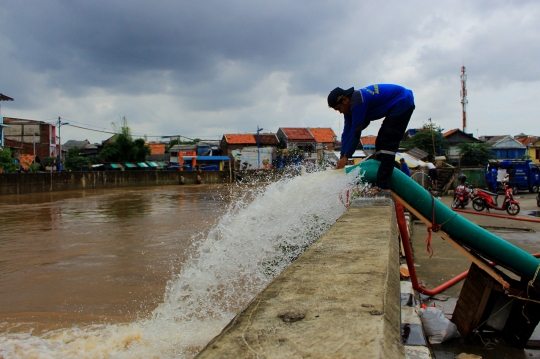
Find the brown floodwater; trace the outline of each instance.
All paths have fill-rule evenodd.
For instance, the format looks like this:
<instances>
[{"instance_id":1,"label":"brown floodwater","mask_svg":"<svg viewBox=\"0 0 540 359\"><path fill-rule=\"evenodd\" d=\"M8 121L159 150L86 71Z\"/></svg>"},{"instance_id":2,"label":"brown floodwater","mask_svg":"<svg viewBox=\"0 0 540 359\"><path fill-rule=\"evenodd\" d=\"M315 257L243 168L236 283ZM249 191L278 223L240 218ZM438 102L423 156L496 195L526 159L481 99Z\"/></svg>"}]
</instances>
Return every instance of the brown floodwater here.
<instances>
[{"instance_id":1,"label":"brown floodwater","mask_svg":"<svg viewBox=\"0 0 540 359\"><path fill-rule=\"evenodd\" d=\"M0 358L192 358L250 301L305 248L326 231L345 210L339 196L355 179L335 171L325 171L266 184L177 186L149 187L33 194L0 197L0 214L2 229L0 236Z\"/></svg>"},{"instance_id":2,"label":"brown floodwater","mask_svg":"<svg viewBox=\"0 0 540 359\"><path fill-rule=\"evenodd\" d=\"M186 259L194 234L200 233L213 224L224 208L228 197L226 186L178 186L75 191L0 197L0 216L3 220L0 235L0 322L5 329L25 331L29 326L39 331L79 324L127 322L148 315L163 298L166 283Z\"/></svg>"}]
</instances>

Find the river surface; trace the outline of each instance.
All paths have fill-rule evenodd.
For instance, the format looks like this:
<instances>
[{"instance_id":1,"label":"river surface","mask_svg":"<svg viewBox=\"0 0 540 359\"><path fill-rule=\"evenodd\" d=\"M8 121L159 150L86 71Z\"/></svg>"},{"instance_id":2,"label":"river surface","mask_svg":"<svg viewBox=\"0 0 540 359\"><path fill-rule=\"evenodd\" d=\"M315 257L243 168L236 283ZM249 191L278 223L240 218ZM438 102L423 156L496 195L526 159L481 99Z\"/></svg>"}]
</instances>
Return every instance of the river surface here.
<instances>
[{"instance_id":1,"label":"river surface","mask_svg":"<svg viewBox=\"0 0 540 359\"><path fill-rule=\"evenodd\" d=\"M334 170L286 179L264 186L244 185L240 186L212 185L152 187L77 191L0 197L2 228L0 235L0 358L191 358L210 340L260 291L310 244L326 231L345 210L339 196L350 185L351 177Z\"/></svg>"},{"instance_id":2,"label":"river surface","mask_svg":"<svg viewBox=\"0 0 540 359\"><path fill-rule=\"evenodd\" d=\"M3 197L0 212L4 222L0 236L0 313L6 319L16 316L22 321L49 322L48 316L53 315L54 321L98 323L129 320L136 316L146 316L163 296L166 282L173 274L176 263L185 261L194 234L211 225L224 210L228 197L224 186L198 186L80 191Z\"/></svg>"}]
</instances>

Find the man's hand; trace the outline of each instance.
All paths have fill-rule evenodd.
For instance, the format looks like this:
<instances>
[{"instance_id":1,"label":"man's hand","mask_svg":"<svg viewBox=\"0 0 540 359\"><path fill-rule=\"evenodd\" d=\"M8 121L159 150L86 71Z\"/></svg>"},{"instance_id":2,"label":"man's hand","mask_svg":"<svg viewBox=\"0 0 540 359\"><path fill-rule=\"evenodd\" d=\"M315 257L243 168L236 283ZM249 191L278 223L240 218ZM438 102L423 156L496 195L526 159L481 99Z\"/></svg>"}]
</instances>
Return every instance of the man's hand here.
<instances>
[{"instance_id":1,"label":"man's hand","mask_svg":"<svg viewBox=\"0 0 540 359\"><path fill-rule=\"evenodd\" d=\"M340 159L337 164L335 168L336 170L339 169L344 168L348 161L348 158L346 157L344 157Z\"/></svg>"}]
</instances>

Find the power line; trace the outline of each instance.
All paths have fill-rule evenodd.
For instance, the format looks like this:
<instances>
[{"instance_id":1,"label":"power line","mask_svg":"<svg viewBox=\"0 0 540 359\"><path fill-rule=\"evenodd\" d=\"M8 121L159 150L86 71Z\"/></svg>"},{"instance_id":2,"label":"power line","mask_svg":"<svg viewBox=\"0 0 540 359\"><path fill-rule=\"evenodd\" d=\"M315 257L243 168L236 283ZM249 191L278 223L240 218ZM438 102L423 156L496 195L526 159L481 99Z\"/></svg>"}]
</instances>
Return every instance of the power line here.
<instances>
[{"instance_id":1,"label":"power line","mask_svg":"<svg viewBox=\"0 0 540 359\"><path fill-rule=\"evenodd\" d=\"M86 128L84 127L71 124L69 124L69 126L86 130L97 132L113 134L119 134L116 132L112 132L101 130Z\"/></svg>"},{"instance_id":2,"label":"power line","mask_svg":"<svg viewBox=\"0 0 540 359\"><path fill-rule=\"evenodd\" d=\"M97 132L111 134L120 134L119 132L115 132L111 130L107 131L108 130L101 130L75 125L74 125L70 123L69 126L81 129ZM133 136L153 137L158 138L163 138L163 135L150 135L146 134L132 133ZM179 135L178 137L182 137L190 140L194 140L194 138L191 138L183 135ZM79 122L75 121L69 120L69 121L78 123ZM214 137L220 137L220 135L218 135ZM202 139L202 138L195 136L197 138ZM84 124L86 126L90 126L92 125L88 125Z\"/></svg>"}]
</instances>

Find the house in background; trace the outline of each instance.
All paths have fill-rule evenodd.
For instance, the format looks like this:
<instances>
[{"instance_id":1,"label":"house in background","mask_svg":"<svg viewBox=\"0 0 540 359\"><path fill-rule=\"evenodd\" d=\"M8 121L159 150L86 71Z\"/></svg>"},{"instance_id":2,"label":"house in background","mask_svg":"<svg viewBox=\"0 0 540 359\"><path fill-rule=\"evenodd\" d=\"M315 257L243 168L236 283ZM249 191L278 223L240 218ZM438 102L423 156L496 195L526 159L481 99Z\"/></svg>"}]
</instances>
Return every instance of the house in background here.
<instances>
[{"instance_id":1,"label":"house in background","mask_svg":"<svg viewBox=\"0 0 540 359\"><path fill-rule=\"evenodd\" d=\"M540 164L540 137L537 137L535 141L531 144L529 152L530 151L534 151L536 158L535 156L535 160L532 161L538 164L539 162Z\"/></svg>"},{"instance_id":2,"label":"house in background","mask_svg":"<svg viewBox=\"0 0 540 359\"><path fill-rule=\"evenodd\" d=\"M172 163L179 163L183 164L183 157L190 156L190 157L197 156L197 144L183 144L181 145L175 145L170 148L169 153L169 161Z\"/></svg>"},{"instance_id":3,"label":"house in background","mask_svg":"<svg viewBox=\"0 0 540 359\"><path fill-rule=\"evenodd\" d=\"M269 163L272 163L276 155L276 151L279 146L279 142L275 133L260 133L259 135L255 134L224 134L222 138L220 146L222 155L228 155L234 162L234 167L240 169L258 169L263 167L262 161L266 158Z\"/></svg>"},{"instance_id":4,"label":"house in background","mask_svg":"<svg viewBox=\"0 0 540 359\"><path fill-rule=\"evenodd\" d=\"M337 137L334 131L330 128L309 128L307 129L314 139L316 144L317 150L326 151L334 151L336 146Z\"/></svg>"},{"instance_id":5,"label":"house in background","mask_svg":"<svg viewBox=\"0 0 540 359\"><path fill-rule=\"evenodd\" d=\"M466 133L459 129L453 129L446 132L442 135L447 140L449 147L448 151L446 155L446 162L455 166L459 165L461 158L458 145L465 142L470 143L481 143L482 141L476 138L471 134Z\"/></svg>"},{"instance_id":6,"label":"house in background","mask_svg":"<svg viewBox=\"0 0 540 359\"><path fill-rule=\"evenodd\" d=\"M367 156L371 155L375 153L375 147L377 136L374 135L371 135L367 136L361 137L361 143L362 149L366 156Z\"/></svg>"},{"instance_id":7,"label":"house in background","mask_svg":"<svg viewBox=\"0 0 540 359\"><path fill-rule=\"evenodd\" d=\"M176 164L180 166L180 170L193 170L197 169L208 170L223 170L228 167L230 160L229 156L220 156L219 141L201 141L196 144L185 144L175 145L170 148L168 161L172 164Z\"/></svg>"},{"instance_id":8,"label":"house in background","mask_svg":"<svg viewBox=\"0 0 540 359\"><path fill-rule=\"evenodd\" d=\"M519 159L526 154L527 147L509 135L504 135L502 136L480 136L480 140L481 140L492 145L492 152L496 159Z\"/></svg>"},{"instance_id":9,"label":"house in background","mask_svg":"<svg viewBox=\"0 0 540 359\"><path fill-rule=\"evenodd\" d=\"M11 150L14 158L18 159L21 154L30 154L34 155L34 150L36 156L40 158L49 157L55 157L60 155L57 137L56 125L40 121L7 117L3 117L3 131L4 141L3 146ZM61 152L66 152L63 148Z\"/></svg>"},{"instance_id":10,"label":"house in background","mask_svg":"<svg viewBox=\"0 0 540 359\"><path fill-rule=\"evenodd\" d=\"M540 164L540 137L527 135L523 134L515 135L514 138L526 147L526 155L528 155L533 163Z\"/></svg>"},{"instance_id":11,"label":"house in background","mask_svg":"<svg viewBox=\"0 0 540 359\"><path fill-rule=\"evenodd\" d=\"M0 147L3 147L4 145L4 128L5 126L3 122L3 118L1 115L1 105L0 107ZM0 93L0 101L14 101L14 99L8 96L4 95Z\"/></svg>"},{"instance_id":12,"label":"house in background","mask_svg":"<svg viewBox=\"0 0 540 359\"><path fill-rule=\"evenodd\" d=\"M80 151L81 153L86 147L87 146L91 143L87 140L80 141L76 140L68 140L62 145L62 149L67 153L71 149L77 147Z\"/></svg>"},{"instance_id":13,"label":"house in background","mask_svg":"<svg viewBox=\"0 0 540 359\"><path fill-rule=\"evenodd\" d=\"M271 147L275 149L280 145L275 133L260 133L258 137L256 134L224 134L220 144L221 154L226 155L233 158L232 151L241 150L246 147Z\"/></svg>"},{"instance_id":14,"label":"house in background","mask_svg":"<svg viewBox=\"0 0 540 359\"><path fill-rule=\"evenodd\" d=\"M281 148L286 149L289 151L296 149L296 148L304 152L304 160L313 161L317 161L317 144L315 139L307 128L285 127L280 127L277 132L277 136L279 140Z\"/></svg>"},{"instance_id":15,"label":"house in background","mask_svg":"<svg viewBox=\"0 0 540 359\"><path fill-rule=\"evenodd\" d=\"M166 145L168 145L166 143L162 142L149 142L145 144L150 148L151 152L151 155L154 155L165 154Z\"/></svg>"},{"instance_id":16,"label":"house in background","mask_svg":"<svg viewBox=\"0 0 540 359\"><path fill-rule=\"evenodd\" d=\"M219 156L221 155L221 151L220 147L221 141L217 140L202 140L197 143L197 152L198 156Z\"/></svg>"},{"instance_id":17,"label":"house in background","mask_svg":"<svg viewBox=\"0 0 540 359\"><path fill-rule=\"evenodd\" d=\"M166 162L170 161L170 154L165 152L167 144L168 143L162 142L149 142L145 144L150 148L151 154L146 156L146 161L166 161Z\"/></svg>"}]
</instances>

